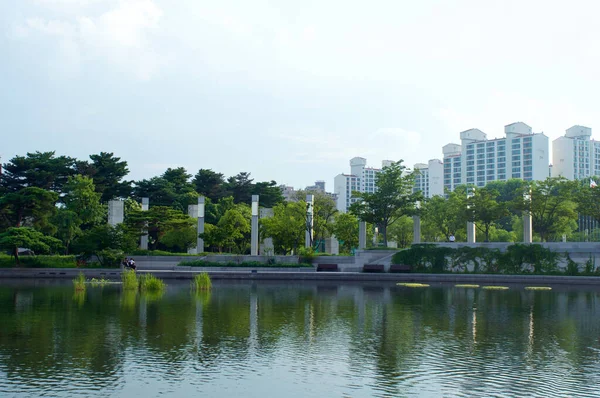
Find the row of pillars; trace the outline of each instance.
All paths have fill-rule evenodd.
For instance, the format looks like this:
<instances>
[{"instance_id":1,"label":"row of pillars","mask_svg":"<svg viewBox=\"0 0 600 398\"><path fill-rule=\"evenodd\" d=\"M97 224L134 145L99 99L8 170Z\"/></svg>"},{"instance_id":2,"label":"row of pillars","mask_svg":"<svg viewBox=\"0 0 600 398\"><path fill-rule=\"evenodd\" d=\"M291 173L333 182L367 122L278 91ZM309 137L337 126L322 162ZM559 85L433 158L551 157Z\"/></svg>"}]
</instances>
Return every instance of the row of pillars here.
<instances>
[{"instance_id":1,"label":"row of pillars","mask_svg":"<svg viewBox=\"0 0 600 398\"><path fill-rule=\"evenodd\" d=\"M526 210L523 214L523 221L524 243L532 243L532 220L531 213ZM420 216L413 216L413 244L421 243L421 223ZM471 222L467 222L467 243L476 243L476 227L475 223Z\"/></svg>"},{"instance_id":2,"label":"row of pillars","mask_svg":"<svg viewBox=\"0 0 600 398\"><path fill-rule=\"evenodd\" d=\"M259 195L252 195L251 214L251 255L256 256L259 251ZM198 235L204 232L205 209L205 196L199 196L197 204L192 205L188 205L188 215L197 220L197 233ZM114 226L118 225L124 221L124 202L119 200L110 200L108 208L108 224ZM307 209L307 213L306 217L307 223L305 237L305 247L309 249L312 245L313 235L313 225L314 195L306 195ZM188 249L188 254L196 254L204 251L204 240L198 236L195 247ZM142 234L140 241L140 249L144 250L148 250L148 234ZM148 211L149 207L149 198L142 198L142 211ZM269 240L265 246L272 246L272 240Z\"/></svg>"}]
</instances>

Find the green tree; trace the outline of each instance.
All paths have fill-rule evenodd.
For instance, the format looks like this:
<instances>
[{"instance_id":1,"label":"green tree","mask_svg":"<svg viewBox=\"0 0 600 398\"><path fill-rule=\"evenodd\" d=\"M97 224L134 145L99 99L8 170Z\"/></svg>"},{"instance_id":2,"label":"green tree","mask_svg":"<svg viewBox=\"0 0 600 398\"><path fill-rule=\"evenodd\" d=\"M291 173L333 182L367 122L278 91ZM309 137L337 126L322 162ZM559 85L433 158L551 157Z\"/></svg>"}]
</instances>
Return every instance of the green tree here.
<instances>
[{"instance_id":1,"label":"green tree","mask_svg":"<svg viewBox=\"0 0 600 398\"><path fill-rule=\"evenodd\" d=\"M93 178L96 192L101 193L101 202L105 203L112 199L119 198L125 198L129 196L131 192L131 181L122 181L129 173L127 162L123 161L119 157L115 157L113 153L101 152L98 154L90 155L91 163L85 162L77 162L77 169L80 174Z\"/></svg>"},{"instance_id":2,"label":"green tree","mask_svg":"<svg viewBox=\"0 0 600 398\"><path fill-rule=\"evenodd\" d=\"M591 217L600 223L600 189L597 185L592 187L586 180L579 183L575 190L573 199L577 206L577 211L582 214Z\"/></svg>"},{"instance_id":3,"label":"green tree","mask_svg":"<svg viewBox=\"0 0 600 398\"><path fill-rule=\"evenodd\" d=\"M3 165L3 171L0 175L0 188L1 192L16 192L22 189L30 187L34 187L59 193L62 193L62 188L67 181L67 178L75 173L75 159L65 156L56 157L54 151L49 152L41 152L29 153L25 156L16 156Z\"/></svg>"},{"instance_id":4,"label":"green tree","mask_svg":"<svg viewBox=\"0 0 600 398\"><path fill-rule=\"evenodd\" d=\"M472 195L467 200L467 205L464 210L466 220L475 223L476 228L483 232L485 236L485 241L490 241L490 230L502 218L509 215L509 213L505 203L499 203L497 199L499 195L499 191L486 187L476 189Z\"/></svg>"},{"instance_id":5,"label":"green tree","mask_svg":"<svg viewBox=\"0 0 600 398\"><path fill-rule=\"evenodd\" d=\"M91 178L79 175L69 177L67 182L64 187L64 195L62 199L66 209L72 211L78 216L80 223L89 226L93 225L100 222L105 218L106 214L104 209L100 202L101 198L101 194L96 191L94 183Z\"/></svg>"},{"instance_id":6,"label":"green tree","mask_svg":"<svg viewBox=\"0 0 600 398\"><path fill-rule=\"evenodd\" d=\"M301 190L297 191L295 196L297 201L304 201L307 195L313 195L314 204L313 211L313 232L312 237L314 249L318 249L318 245L326 238L330 237L332 233L334 216L338 211L335 202L332 197L323 192L316 192Z\"/></svg>"},{"instance_id":7,"label":"green tree","mask_svg":"<svg viewBox=\"0 0 600 398\"><path fill-rule=\"evenodd\" d=\"M359 241L359 221L357 217L350 213L339 213L335 215L335 219L332 230L336 237L340 242L343 253L350 253L353 249L358 247Z\"/></svg>"},{"instance_id":8,"label":"green tree","mask_svg":"<svg viewBox=\"0 0 600 398\"><path fill-rule=\"evenodd\" d=\"M15 192L4 194L0 199L0 216L5 227L13 227L30 226L43 227L48 223L48 219L56 212L56 208L55 204L58 199L59 194L35 187L28 187Z\"/></svg>"},{"instance_id":9,"label":"green tree","mask_svg":"<svg viewBox=\"0 0 600 398\"><path fill-rule=\"evenodd\" d=\"M251 198L254 186L253 185L253 179L250 178L250 173L245 172L241 172L233 177L229 177L225 186L229 196L230 194L234 199L234 203L251 203L252 198Z\"/></svg>"},{"instance_id":10,"label":"green tree","mask_svg":"<svg viewBox=\"0 0 600 398\"><path fill-rule=\"evenodd\" d=\"M357 192L353 193L353 197L358 198L357 202L353 203L349 210L361 220L376 225L383 238L385 247L387 244L387 228L403 215L409 215L414 213L416 202L421 199L421 192L413 192L414 184L414 174L407 171L402 160L391 164L378 173L375 184L376 188L376 192L372 193L361 193Z\"/></svg>"},{"instance_id":11,"label":"green tree","mask_svg":"<svg viewBox=\"0 0 600 398\"><path fill-rule=\"evenodd\" d=\"M275 181L271 181L269 182L257 182L253 187L251 191L253 195L259 195L259 202L262 207L270 208L274 207L277 203L282 203L284 199L281 190Z\"/></svg>"},{"instance_id":12,"label":"green tree","mask_svg":"<svg viewBox=\"0 0 600 398\"><path fill-rule=\"evenodd\" d=\"M458 231L465 228L465 223L463 217L464 209L466 209L466 192L464 187L457 187L455 191L451 192L447 192L447 199L441 196L435 196L426 200L422 205L421 212L424 224L425 222L437 229L447 241L452 234L456 237Z\"/></svg>"},{"instance_id":13,"label":"green tree","mask_svg":"<svg viewBox=\"0 0 600 398\"><path fill-rule=\"evenodd\" d=\"M69 249L71 244L76 238L82 234L81 224L81 220L76 212L64 208L60 208L52 219L52 223L56 226L57 230L55 236L61 240L65 249L65 254L69 254Z\"/></svg>"},{"instance_id":14,"label":"green tree","mask_svg":"<svg viewBox=\"0 0 600 398\"><path fill-rule=\"evenodd\" d=\"M394 241L397 242L399 248L404 248L410 246L413 240L413 225L414 225L412 217L406 216L402 216L393 224L389 227L388 232L389 237Z\"/></svg>"},{"instance_id":15,"label":"green tree","mask_svg":"<svg viewBox=\"0 0 600 398\"><path fill-rule=\"evenodd\" d=\"M547 241L550 239L555 239L562 234L571 234L576 227L577 207L574 201L574 194L576 186L576 182L569 181L562 177L556 177L554 178L548 178L543 181L534 181L529 186L524 188L515 201L515 208L521 211L531 210L533 232L539 234L541 241ZM526 199L530 195L530 201Z\"/></svg>"},{"instance_id":16,"label":"green tree","mask_svg":"<svg viewBox=\"0 0 600 398\"><path fill-rule=\"evenodd\" d=\"M192 182L195 188L196 192L210 199L211 201L216 202L220 199L225 196L224 186L225 182L223 174L215 172L210 169L200 169L193 179Z\"/></svg>"},{"instance_id":17,"label":"green tree","mask_svg":"<svg viewBox=\"0 0 600 398\"><path fill-rule=\"evenodd\" d=\"M148 211L144 211L132 210L129 215L125 220L128 229L131 233L146 230L148 234L148 246L150 250L165 249L169 249L175 245L171 237L166 240L170 246L164 245L163 238L167 233L190 237L190 231L195 231L196 221L182 212L166 206L151 206ZM190 245L182 242L178 246L186 249Z\"/></svg>"},{"instance_id":18,"label":"green tree","mask_svg":"<svg viewBox=\"0 0 600 398\"><path fill-rule=\"evenodd\" d=\"M273 240L274 249L276 253L287 254L295 252L304 245L305 232L306 228L306 202L302 201L296 202L286 202L276 205L273 209L274 213L273 217L260 219L262 234L263 237L271 237Z\"/></svg>"},{"instance_id":19,"label":"green tree","mask_svg":"<svg viewBox=\"0 0 600 398\"><path fill-rule=\"evenodd\" d=\"M13 253L17 265L20 265L18 248L27 248L39 253L50 253L60 248L61 242L57 239L43 234L30 227L12 227L0 234L0 248L9 250Z\"/></svg>"}]
</instances>

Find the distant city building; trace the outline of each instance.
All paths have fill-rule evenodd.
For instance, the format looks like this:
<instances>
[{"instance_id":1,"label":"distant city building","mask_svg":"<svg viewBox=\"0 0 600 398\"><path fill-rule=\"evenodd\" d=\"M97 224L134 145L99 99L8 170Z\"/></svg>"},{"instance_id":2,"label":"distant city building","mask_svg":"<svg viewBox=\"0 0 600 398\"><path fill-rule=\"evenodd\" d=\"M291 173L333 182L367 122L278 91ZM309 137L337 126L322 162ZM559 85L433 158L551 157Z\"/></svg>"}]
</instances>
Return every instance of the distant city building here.
<instances>
[{"instance_id":1,"label":"distant city building","mask_svg":"<svg viewBox=\"0 0 600 398\"><path fill-rule=\"evenodd\" d=\"M352 192L371 193L375 192L376 188L375 182L376 176L382 170L377 168L367 167L367 162L366 158L357 157L350 159L350 174L339 174L334 179L334 192L337 196L337 209L341 212L347 212L350 205L358 199L352 197ZM382 167L387 167L394 161L388 160L382 160Z\"/></svg>"},{"instance_id":2,"label":"distant city building","mask_svg":"<svg viewBox=\"0 0 600 398\"><path fill-rule=\"evenodd\" d=\"M488 140L486 134L478 129L470 129L460 133L461 144L450 143L442 147L443 157L443 162L436 159L430 160L428 164L419 163L414 166L420 173L416 176L414 191L423 191L424 197L431 197L435 195L443 195L445 190L452 191L458 186L466 184L482 187L491 181L503 181L514 178L526 180L544 180L552 173L556 171L556 164L553 170L549 163L548 137L541 133L533 133L531 127L521 121L505 126L505 137L501 138ZM575 126L581 130L571 132L571 135L582 134L587 134L580 126ZM600 155L598 155L598 166L600 170ZM565 138L572 144L573 138Z\"/></svg>"},{"instance_id":3,"label":"distant city building","mask_svg":"<svg viewBox=\"0 0 600 398\"><path fill-rule=\"evenodd\" d=\"M280 185L279 188L281 189L282 195L285 201L295 201L296 199L296 191L292 186Z\"/></svg>"},{"instance_id":4,"label":"distant city building","mask_svg":"<svg viewBox=\"0 0 600 398\"><path fill-rule=\"evenodd\" d=\"M600 175L600 142L591 139L591 128L576 125L566 130L565 136L557 138L553 142L553 162L551 172L553 177L563 176L568 179L573 180L588 178L592 176Z\"/></svg>"},{"instance_id":5,"label":"distant city building","mask_svg":"<svg viewBox=\"0 0 600 398\"><path fill-rule=\"evenodd\" d=\"M421 191L425 198L430 198L436 195L444 195L444 189L443 181L444 175L444 166L441 160L437 159L433 159L428 162L428 164L420 163L414 165L414 170L418 172L415 175L415 185L413 189L414 192Z\"/></svg>"}]
</instances>

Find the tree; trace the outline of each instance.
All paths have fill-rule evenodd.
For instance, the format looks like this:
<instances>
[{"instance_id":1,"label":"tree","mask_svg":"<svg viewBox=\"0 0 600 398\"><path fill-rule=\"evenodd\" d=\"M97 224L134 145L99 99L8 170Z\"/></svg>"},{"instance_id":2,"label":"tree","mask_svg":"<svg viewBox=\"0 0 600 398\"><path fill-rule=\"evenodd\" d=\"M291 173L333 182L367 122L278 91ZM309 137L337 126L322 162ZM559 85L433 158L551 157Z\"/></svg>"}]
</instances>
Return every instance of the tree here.
<instances>
[{"instance_id":1,"label":"tree","mask_svg":"<svg viewBox=\"0 0 600 398\"><path fill-rule=\"evenodd\" d=\"M313 195L314 204L313 209L313 232L311 237L313 242L312 246L315 250L323 242L325 238L330 237L332 233L334 215L338 212L335 201L328 195L323 192L317 192L301 190L296 192L296 201L304 201L307 195ZM308 227L308 219L307 221L307 229Z\"/></svg>"},{"instance_id":2,"label":"tree","mask_svg":"<svg viewBox=\"0 0 600 398\"><path fill-rule=\"evenodd\" d=\"M196 191L197 192L215 202L225 196L224 188L223 185L225 184L224 175L221 173L217 173L210 169L200 169L192 181Z\"/></svg>"},{"instance_id":3,"label":"tree","mask_svg":"<svg viewBox=\"0 0 600 398\"><path fill-rule=\"evenodd\" d=\"M71 211L77 215L81 224L89 226L101 222L105 216L105 212L100 202L101 194L96 191L93 180L91 178L79 175L74 176L70 176L64 187L64 196L62 200L66 209Z\"/></svg>"},{"instance_id":4,"label":"tree","mask_svg":"<svg viewBox=\"0 0 600 398\"><path fill-rule=\"evenodd\" d=\"M502 218L509 215L506 205L497 201L499 194L497 190L484 187L474 191L474 194L467 199L467 205L465 208L465 217L467 221L474 222L477 228L485 234L485 241L490 241L490 229Z\"/></svg>"},{"instance_id":5,"label":"tree","mask_svg":"<svg viewBox=\"0 0 600 398\"><path fill-rule=\"evenodd\" d=\"M533 181L529 186L524 187L515 200L515 208L521 211L529 210L531 212L533 231L539 235L542 241L547 241L551 238L555 238L559 235L563 234L570 234L575 227L573 223L577 215L575 202L573 201L576 182L567 181L564 177L549 178L543 181ZM530 200L527 200L527 196L530 196Z\"/></svg>"},{"instance_id":6,"label":"tree","mask_svg":"<svg viewBox=\"0 0 600 398\"><path fill-rule=\"evenodd\" d=\"M251 191L253 195L259 195L259 202L261 206L268 208L272 208L277 204L283 202L284 198L281 190L275 181L271 181L269 182L257 182L253 187Z\"/></svg>"},{"instance_id":7,"label":"tree","mask_svg":"<svg viewBox=\"0 0 600 398\"><path fill-rule=\"evenodd\" d=\"M75 161L73 158L65 156L55 157L55 151L50 152L41 152L29 153L25 156L17 156L11 159L8 163L4 164L3 171L0 175L0 190L3 192L16 192L22 189L30 187L36 187L42 189L61 193L63 185L66 183L68 177L75 173L74 167Z\"/></svg>"},{"instance_id":8,"label":"tree","mask_svg":"<svg viewBox=\"0 0 600 398\"><path fill-rule=\"evenodd\" d=\"M274 213L273 217L265 218L260 220L263 237L272 237L275 252L285 254L296 251L304 245L305 232L306 228L306 202L300 201L298 202L280 203L273 208Z\"/></svg>"},{"instance_id":9,"label":"tree","mask_svg":"<svg viewBox=\"0 0 600 398\"><path fill-rule=\"evenodd\" d=\"M0 197L0 215L2 219L2 223L7 227L11 227L32 226L44 226L48 220L56 211L55 203L58 199L58 194L36 187L28 187L15 192L8 193Z\"/></svg>"},{"instance_id":10,"label":"tree","mask_svg":"<svg viewBox=\"0 0 600 398\"><path fill-rule=\"evenodd\" d=\"M76 162L76 168L78 173L93 178L96 191L101 194L101 202L105 203L112 199L129 197L131 190L131 181L123 181L123 178L129 174L126 161L121 161L121 158L115 157L113 153L101 152L97 154L90 155L91 163L85 162Z\"/></svg>"},{"instance_id":11,"label":"tree","mask_svg":"<svg viewBox=\"0 0 600 398\"><path fill-rule=\"evenodd\" d=\"M600 222L600 189L597 185L592 187L584 180L576 189L573 199L577 206L577 211L582 214L593 218L598 222Z\"/></svg>"},{"instance_id":12,"label":"tree","mask_svg":"<svg viewBox=\"0 0 600 398\"><path fill-rule=\"evenodd\" d=\"M350 211L354 214L361 220L376 225L383 237L384 244L387 248L387 228L403 215L409 215L414 213L416 202L421 199L421 192L413 192L414 184L414 174L407 171L401 160L383 168L377 175L375 184L376 188L376 192L372 193L362 193L356 192L351 195L359 200L350 206Z\"/></svg>"},{"instance_id":13,"label":"tree","mask_svg":"<svg viewBox=\"0 0 600 398\"><path fill-rule=\"evenodd\" d=\"M221 199L215 208L216 216L214 222L205 224L205 232L199 235L209 247L215 248L221 253L224 249L239 254L245 253L250 249L251 215L250 206L242 203L238 204L233 204L233 197Z\"/></svg>"},{"instance_id":14,"label":"tree","mask_svg":"<svg viewBox=\"0 0 600 398\"><path fill-rule=\"evenodd\" d=\"M76 238L82 234L81 225L81 221L78 215L74 212L65 208L60 208L52 220L57 229L56 235L63 243L65 250L65 254L69 254L69 249L71 244Z\"/></svg>"},{"instance_id":15,"label":"tree","mask_svg":"<svg viewBox=\"0 0 600 398\"><path fill-rule=\"evenodd\" d=\"M229 177L225 185L228 192L234 199L234 203L251 203L251 199L253 188L253 179L250 178L250 173L245 172L241 172L233 177Z\"/></svg>"},{"instance_id":16,"label":"tree","mask_svg":"<svg viewBox=\"0 0 600 398\"><path fill-rule=\"evenodd\" d=\"M423 221L435 227L445 238L445 240L449 240L450 235L456 236L457 231L464 229L465 223L462 215L466 206L466 193L464 187L457 187L455 191L451 192L447 192L447 199L441 196L435 196L426 200L423 204L421 210Z\"/></svg>"},{"instance_id":17,"label":"tree","mask_svg":"<svg viewBox=\"0 0 600 398\"><path fill-rule=\"evenodd\" d=\"M188 174L185 168L180 167L173 169L169 168L165 171L161 177L166 181L170 183L172 187L175 194L179 195L187 193L193 191L194 189L193 185L189 181L191 174Z\"/></svg>"},{"instance_id":18,"label":"tree","mask_svg":"<svg viewBox=\"0 0 600 398\"><path fill-rule=\"evenodd\" d=\"M148 235L149 250L166 249L173 246L173 240L168 240L169 246L165 245L162 238L168 233L178 233L182 236L189 236L189 230L186 234L185 229L195 231L196 221L182 212L166 206L151 206L148 211L132 210L129 215L125 220L129 232L134 233L146 230ZM181 247L185 246L185 242L181 242L179 246Z\"/></svg>"},{"instance_id":19,"label":"tree","mask_svg":"<svg viewBox=\"0 0 600 398\"><path fill-rule=\"evenodd\" d=\"M57 250L61 246L61 242L57 239L43 234L30 227L12 227L0 235L0 246L1 248L10 250L14 255L17 265L20 265L19 254L18 248L27 248L33 250L34 252L47 253Z\"/></svg>"},{"instance_id":20,"label":"tree","mask_svg":"<svg viewBox=\"0 0 600 398\"><path fill-rule=\"evenodd\" d=\"M359 221L357 217L350 213L339 213L335 215L335 219L332 230L339 241L342 248L342 252L347 253L351 253L352 249L357 248L359 243Z\"/></svg>"},{"instance_id":21,"label":"tree","mask_svg":"<svg viewBox=\"0 0 600 398\"><path fill-rule=\"evenodd\" d=\"M404 248L410 246L413 240L413 221L411 217L407 216L401 216L394 224L389 227L388 233L389 237L397 243L399 248Z\"/></svg>"}]
</instances>

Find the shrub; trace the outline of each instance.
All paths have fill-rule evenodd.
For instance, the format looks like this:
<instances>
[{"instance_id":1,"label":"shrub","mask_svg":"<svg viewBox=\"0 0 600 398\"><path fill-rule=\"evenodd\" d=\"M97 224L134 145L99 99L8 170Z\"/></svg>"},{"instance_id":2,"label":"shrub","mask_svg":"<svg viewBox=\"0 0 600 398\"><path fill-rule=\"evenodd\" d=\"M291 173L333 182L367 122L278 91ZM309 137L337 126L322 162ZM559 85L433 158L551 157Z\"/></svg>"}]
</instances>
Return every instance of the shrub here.
<instances>
[{"instance_id":1,"label":"shrub","mask_svg":"<svg viewBox=\"0 0 600 398\"><path fill-rule=\"evenodd\" d=\"M195 275L194 279L192 283L192 288L193 288L197 291L205 290L209 290L212 288L212 284L210 276L206 272L202 272L202 273Z\"/></svg>"},{"instance_id":2,"label":"shrub","mask_svg":"<svg viewBox=\"0 0 600 398\"><path fill-rule=\"evenodd\" d=\"M138 279L135 271L131 270L124 270L121 275L121 277L123 285L123 290L137 290L138 288Z\"/></svg>"},{"instance_id":3,"label":"shrub","mask_svg":"<svg viewBox=\"0 0 600 398\"><path fill-rule=\"evenodd\" d=\"M139 287L142 292L159 292L165 289L166 285L161 279L157 278L151 274L146 274L139 277Z\"/></svg>"},{"instance_id":4,"label":"shrub","mask_svg":"<svg viewBox=\"0 0 600 398\"><path fill-rule=\"evenodd\" d=\"M76 291L83 291L86 289L86 285L85 284L86 280L85 276L81 271L75 279L73 279L73 281L74 287Z\"/></svg>"},{"instance_id":5,"label":"shrub","mask_svg":"<svg viewBox=\"0 0 600 398\"><path fill-rule=\"evenodd\" d=\"M35 256L19 256L21 267L30 268L77 268L77 262L75 256L69 255L65 256L57 255L37 255ZM16 263L14 257L9 255L0 255L0 267L7 268L15 267Z\"/></svg>"},{"instance_id":6,"label":"shrub","mask_svg":"<svg viewBox=\"0 0 600 398\"><path fill-rule=\"evenodd\" d=\"M178 263L178 266L203 267L236 267L247 268L251 267L253 268L264 267L268 268L279 267L290 268L313 267L313 264L303 263L264 263L256 261L249 261L238 263L233 261L223 262L213 262L202 260L194 260L190 261L183 261Z\"/></svg>"}]
</instances>

